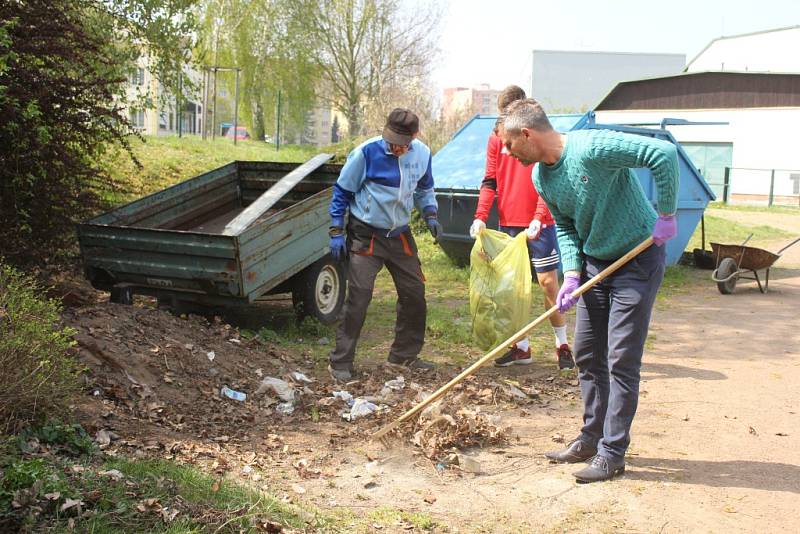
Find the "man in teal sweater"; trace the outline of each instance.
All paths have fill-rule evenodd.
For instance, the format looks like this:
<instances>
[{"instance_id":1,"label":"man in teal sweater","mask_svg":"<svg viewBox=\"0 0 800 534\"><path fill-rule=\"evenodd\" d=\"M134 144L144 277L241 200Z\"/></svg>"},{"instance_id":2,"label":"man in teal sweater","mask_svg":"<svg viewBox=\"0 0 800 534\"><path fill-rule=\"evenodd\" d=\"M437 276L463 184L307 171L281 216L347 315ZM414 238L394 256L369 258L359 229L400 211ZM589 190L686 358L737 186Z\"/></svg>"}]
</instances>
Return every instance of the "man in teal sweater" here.
<instances>
[{"instance_id":1,"label":"man in teal sweater","mask_svg":"<svg viewBox=\"0 0 800 534\"><path fill-rule=\"evenodd\" d=\"M637 408L642 356L653 304L665 270L665 242L677 234L676 210L679 171L676 147L670 143L648 137L605 130L583 130L562 134L554 130L541 106L532 98L511 103L502 117L501 137L509 152L525 165L539 162L534 173L534 184L554 216L564 272L564 282L557 296L559 311L563 314L577 302L570 293L651 235L656 245L650 247L580 297L577 308L574 353L584 405L583 426L579 436L563 449L545 454L551 461L570 463L590 461L588 466L574 474L578 482L592 482L610 479L625 472L624 457L630 441L630 428ZM650 168L657 190L657 214L646 197L633 168Z\"/></svg>"}]
</instances>

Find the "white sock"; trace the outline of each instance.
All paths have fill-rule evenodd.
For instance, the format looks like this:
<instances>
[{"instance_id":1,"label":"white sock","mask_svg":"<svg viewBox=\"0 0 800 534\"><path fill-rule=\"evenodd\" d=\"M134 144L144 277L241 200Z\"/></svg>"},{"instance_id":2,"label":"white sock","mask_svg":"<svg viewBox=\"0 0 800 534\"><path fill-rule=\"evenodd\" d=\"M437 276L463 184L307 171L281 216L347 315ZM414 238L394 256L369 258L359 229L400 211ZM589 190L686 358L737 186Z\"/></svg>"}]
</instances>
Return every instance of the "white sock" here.
<instances>
[{"instance_id":1,"label":"white sock","mask_svg":"<svg viewBox=\"0 0 800 534\"><path fill-rule=\"evenodd\" d=\"M516 343L516 347L520 350L527 352L529 348L529 340L527 337L522 340Z\"/></svg>"},{"instance_id":2,"label":"white sock","mask_svg":"<svg viewBox=\"0 0 800 534\"><path fill-rule=\"evenodd\" d=\"M563 345L568 343L567 338L567 325L557 327L553 327L555 335L556 343L556 349Z\"/></svg>"}]
</instances>

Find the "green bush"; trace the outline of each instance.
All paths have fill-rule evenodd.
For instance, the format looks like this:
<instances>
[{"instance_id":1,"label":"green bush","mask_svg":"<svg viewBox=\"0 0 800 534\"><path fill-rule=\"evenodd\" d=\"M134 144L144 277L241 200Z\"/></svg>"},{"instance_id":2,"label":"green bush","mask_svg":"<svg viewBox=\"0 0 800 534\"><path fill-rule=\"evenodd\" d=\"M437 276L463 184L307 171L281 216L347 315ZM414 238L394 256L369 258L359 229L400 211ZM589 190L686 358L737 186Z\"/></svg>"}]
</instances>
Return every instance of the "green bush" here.
<instances>
[{"instance_id":1,"label":"green bush","mask_svg":"<svg viewBox=\"0 0 800 534\"><path fill-rule=\"evenodd\" d=\"M42 298L35 282L7 265L0 263L0 367L3 371L2 386L0 390L0 432L15 432L24 424L45 416L62 413L79 386L78 377L79 367L68 351L72 344L73 330L60 326L59 307L56 301Z\"/></svg>"}]
</instances>

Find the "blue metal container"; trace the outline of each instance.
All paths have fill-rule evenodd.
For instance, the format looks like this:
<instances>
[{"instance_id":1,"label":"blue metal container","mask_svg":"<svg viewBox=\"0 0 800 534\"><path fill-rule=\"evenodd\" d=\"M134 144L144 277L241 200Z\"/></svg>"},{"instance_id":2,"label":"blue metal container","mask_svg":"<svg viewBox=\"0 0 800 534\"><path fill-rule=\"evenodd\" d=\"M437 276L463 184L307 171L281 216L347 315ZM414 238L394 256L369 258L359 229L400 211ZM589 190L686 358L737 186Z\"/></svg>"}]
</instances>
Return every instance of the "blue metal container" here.
<instances>
[{"instance_id":1,"label":"blue metal container","mask_svg":"<svg viewBox=\"0 0 800 534\"><path fill-rule=\"evenodd\" d=\"M486 146L497 117L493 115L477 115L456 133L448 143L433 156L433 169L441 221L445 232L440 241L442 247L453 260L462 265L468 263L469 252L473 242L468 233L477 205L479 187L484 175ZM662 128L647 128L595 123L593 111L582 115L553 115L549 117L555 129L562 132L581 129L607 129L658 138L675 144L678 149L680 173L680 186L678 196L678 236L667 243L667 265L673 265L679 260L703 214L705 208L709 202L715 199L715 195L686 153L670 132ZM655 206L656 194L654 181L648 169L635 169L646 195ZM493 209L488 222L488 227L497 227L497 216Z\"/></svg>"}]
</instances>

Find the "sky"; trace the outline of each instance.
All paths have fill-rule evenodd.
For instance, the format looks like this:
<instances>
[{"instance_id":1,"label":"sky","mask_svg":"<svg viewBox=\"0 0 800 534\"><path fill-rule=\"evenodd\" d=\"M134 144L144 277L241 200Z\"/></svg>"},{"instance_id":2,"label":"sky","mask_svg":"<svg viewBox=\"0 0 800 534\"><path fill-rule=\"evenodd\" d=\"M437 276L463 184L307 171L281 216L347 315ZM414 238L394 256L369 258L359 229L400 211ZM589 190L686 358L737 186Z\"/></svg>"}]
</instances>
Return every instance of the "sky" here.
<instances>
[{"instance_id":1,"label":"sky","mask_svg":"<svg viewBox=\"0 0 800 534\"><path fill-rule=\"evenodd\" d=\"M440 58L433 70L432 80L439 92L446 87L469 87L485 83L498 90L513 83L530 90L531 51L535 49L556 50L673 53L685 54L689 63L709 42L718 37L800 25L800 0L548 0L502 0L493 2L476 0L450 0L443 6L444 14L439 33ZM786 51L793 54L800 51Z\"/></svg>"}]
</instances>

